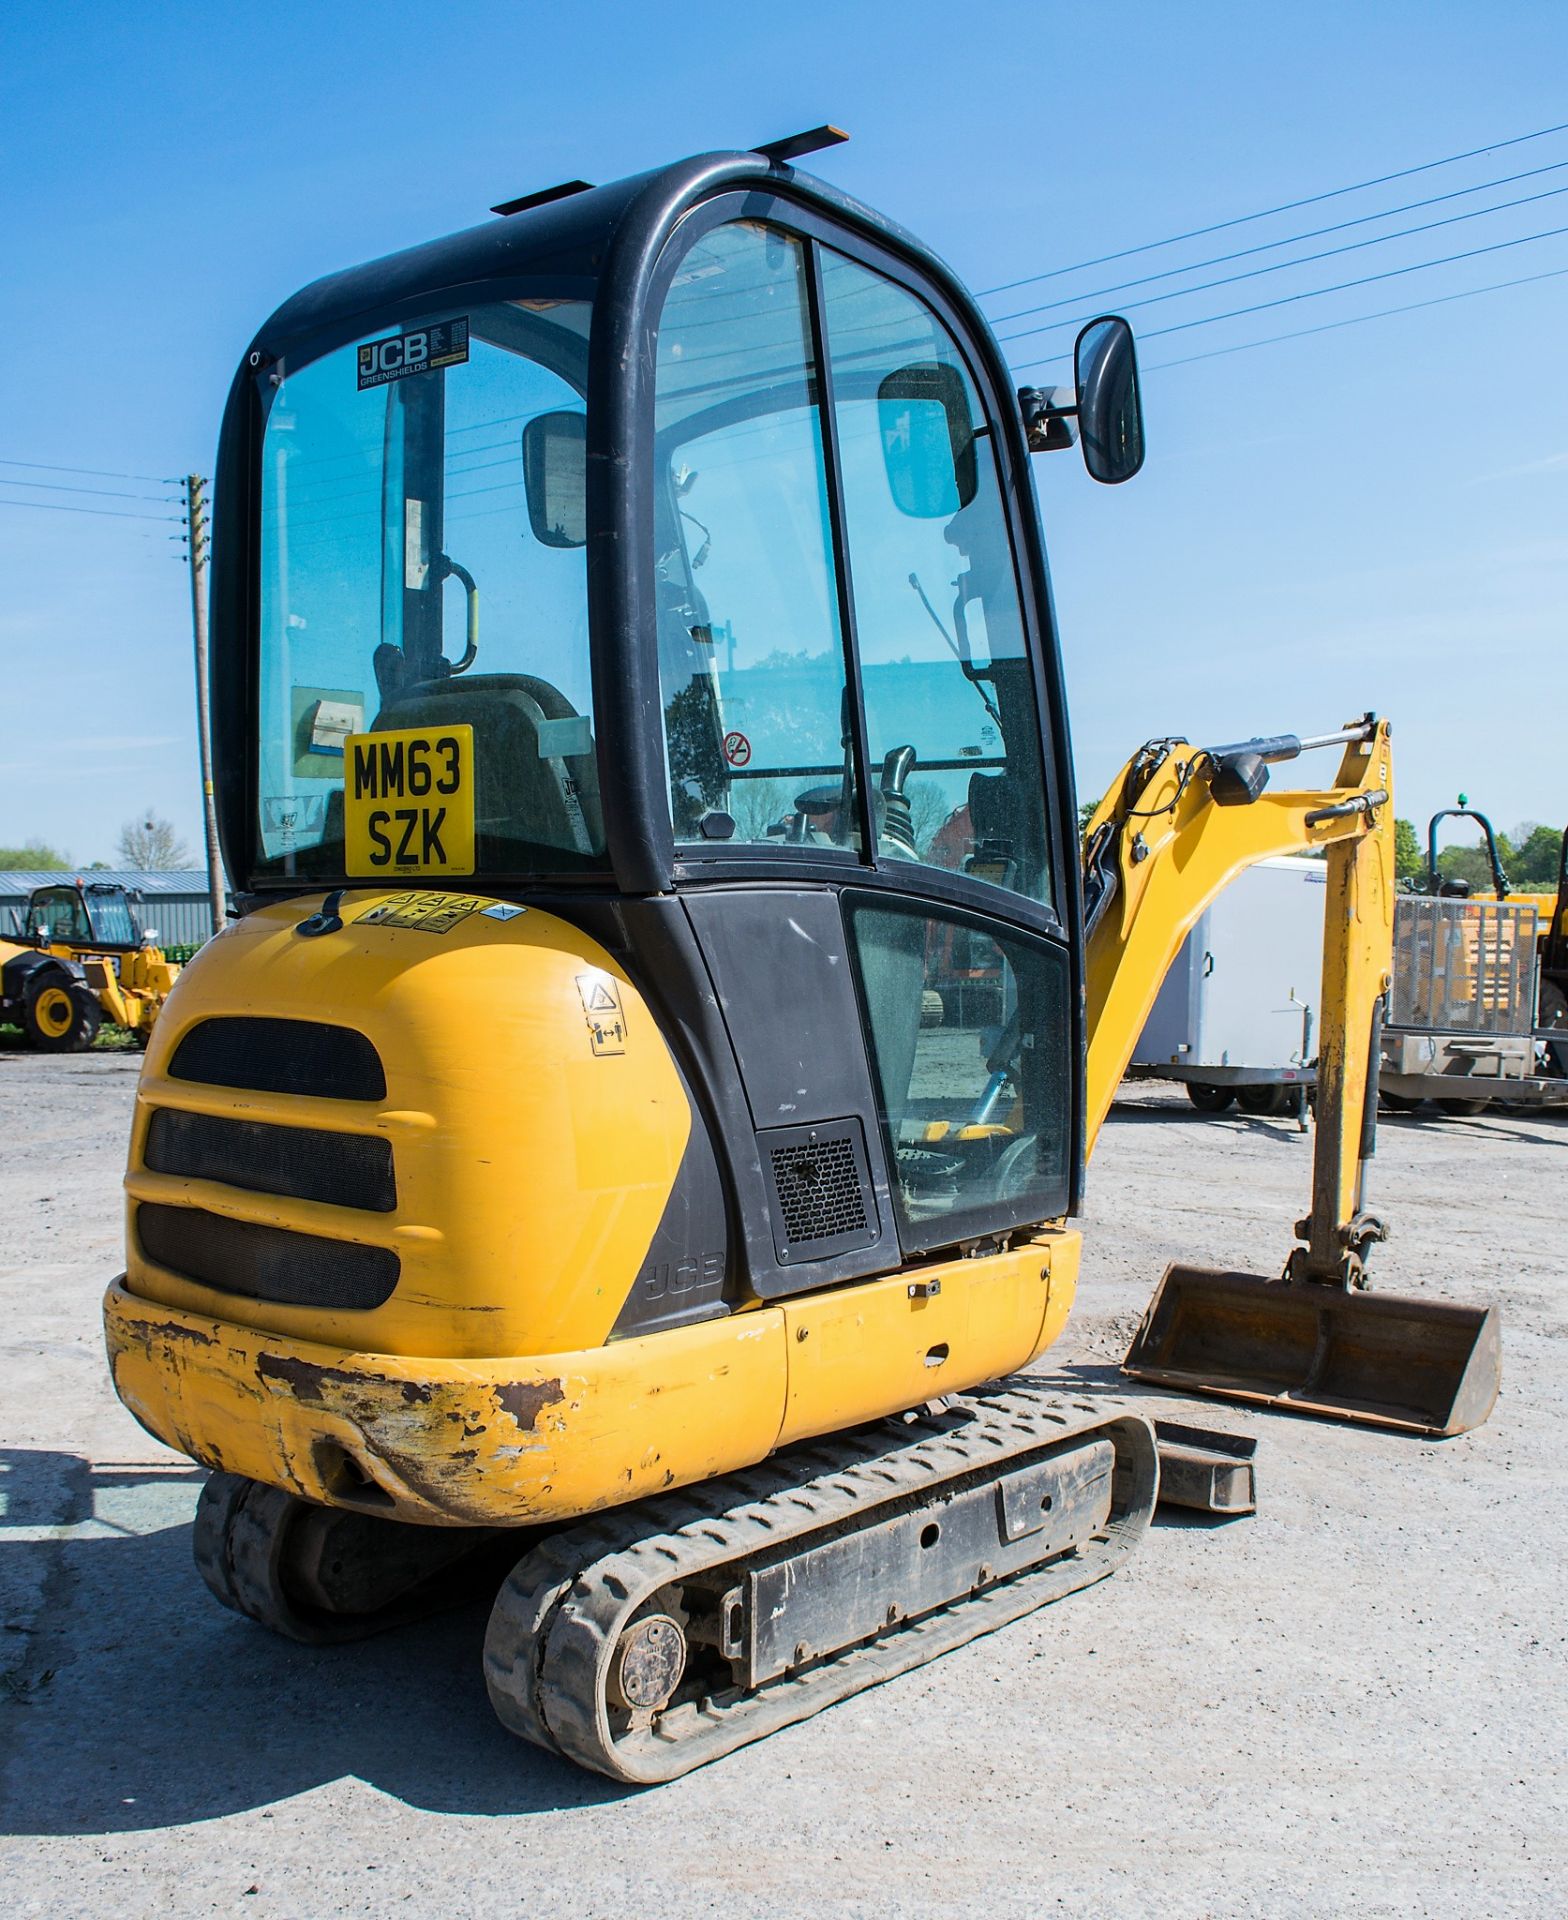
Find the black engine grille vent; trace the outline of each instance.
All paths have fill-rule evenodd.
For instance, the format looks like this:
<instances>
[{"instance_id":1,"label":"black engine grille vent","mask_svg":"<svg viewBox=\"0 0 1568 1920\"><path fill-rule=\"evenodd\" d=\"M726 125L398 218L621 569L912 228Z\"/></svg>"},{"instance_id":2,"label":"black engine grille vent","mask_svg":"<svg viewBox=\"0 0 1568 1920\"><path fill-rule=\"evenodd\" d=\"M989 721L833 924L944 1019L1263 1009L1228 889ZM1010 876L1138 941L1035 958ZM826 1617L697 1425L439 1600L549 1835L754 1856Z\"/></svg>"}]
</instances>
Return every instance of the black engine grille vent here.
<instances>
[{"instance_id":1,"label":"black engine grille vent","mask_svg":"<svg viewBox=\"0 0 1568 1920\"><path fill-rule=\"evenodd\" d=\"M772 1149L772 1163L786 1237L791 1243L820 1240L863 1229L867 1221L852 1148L847 1138L823 1142Z\"/></svg>"},{"instance_id":2,"label":"black engine grille vent","mask_svg":"<svg viewBox=\"0 0 1568 1920\"><path fill-rule=\"evenodd\" d=\"M791 1264L874 1243L880 1231L874 1194L870 1182L862 1131L857 1119L820 1125L771 1130L757 1135L773 1207L775 1250L781 1264Z\"/></svg>"},{"instance_id":3,"label":"black engine grille vent","mask_svg":"<svg viewBox=\"0 0 1568 1920\"><path fill-rule=\"evenodd\" d=\"M383 1100L387 1091L383 1066L369 1038L353 1029L302 1020L255 1017L223 1017L202 1021L181 1038L167 1072L172 1078L204 1084L283 1094L350 1100Z\"/></svg>"},{"instance_id":4,"label":"black engine grille vent","mask_svg":"<svg viewBox=\"0 0 1568 1920\"><path fill-rule=\"evenodd\" d=\"M394 1211L397 1204L392 1145L385 1137L355 1135L262 1123L161 1108L152 1115L143 1157L151 1171L215 1181L253 1191L382 1213Z\"/></svg>"},{"instance_id":5,"label":"black engine grille vent","mask_svg":"<svg viewBox=\"0 0 1568 1920\"><path fill-rule=\"evenodd\" d=\"M360 1245L231 1219L198 1209L143 1203L136 1210L136 1233L145 1256L154 1263L199 1284L251 1299L331 1310L367 1310L385 1304L396 1288L400 1273L400 1257L390 1249Z\"/></svg>"}]
</instances>

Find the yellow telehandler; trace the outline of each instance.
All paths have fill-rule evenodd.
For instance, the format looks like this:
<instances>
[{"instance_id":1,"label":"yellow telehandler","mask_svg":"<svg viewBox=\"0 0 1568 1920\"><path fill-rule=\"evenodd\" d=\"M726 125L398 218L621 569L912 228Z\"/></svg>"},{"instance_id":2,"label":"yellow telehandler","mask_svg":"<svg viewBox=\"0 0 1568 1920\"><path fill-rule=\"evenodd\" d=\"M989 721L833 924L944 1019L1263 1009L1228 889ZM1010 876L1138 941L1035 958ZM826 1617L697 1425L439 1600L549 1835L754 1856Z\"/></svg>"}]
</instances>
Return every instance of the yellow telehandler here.
<instances>
[{"instance_id":1,"label":"yellow telehandler","mask_svg":"<svg viewBox=\"0 0 1568 1920\"><path fill-rule=\"evenodd\" d=\"M1112 1572L1145 1530L1159 1488L1156 1433L1139 1412L1006 1381L1059 1338L1074 1298L1085 1160L1165 967L1205 902L1251 859L1322 848L1330 886L1313 1200L1282 1278L1170 1270L1131 1360L1147 1376L1430 1435L1484 1420L1498 1377L1496 1313L1365 1292L1377 1014L1388 979L1393 775L1387 725L1367 716L1324 737L1143 748L1097 814L1081 876L1065 697L1028 455L1079 440L1095 479L1126 481L1144 457L1132 334L1112 316L1083 329L1070 391L1017 390L971 295L919 242L791 164L837 135L823 130L750 152L705 155L599 189L578 183L501 205L492 223L317 282L264 323L235 377L222 430L214 568L213 714L219 817L241 916L191 962L146 1054L129 1154L127 1265L104 1302L115 1388L148 1430L212 1469L193 1528L198 1569L223 1604L300 1641L349 1639L438 1605L475 1553L507 1558L483 1656L496 1712L526 1740L625 1782L664 1781ZM1337 746L1338 773L1311 791L1267 790L1269 765Z\"/></svg>"},{"instance_id":2,"label":"yellow telehandler","mask_svg":"<svg viewBox=\"0 0 1568 1920\"><path fill-rule=\"evenodd\" d=\"M31 892L25 918L39 948L81 967L84 980L97 998L101 1016L130 1033L144 1048L180 969L159 947L157 931L139 924L131 897L120 882L85 881L78 875L68 882L52 883Z\"/></svg>"}]
</instances>

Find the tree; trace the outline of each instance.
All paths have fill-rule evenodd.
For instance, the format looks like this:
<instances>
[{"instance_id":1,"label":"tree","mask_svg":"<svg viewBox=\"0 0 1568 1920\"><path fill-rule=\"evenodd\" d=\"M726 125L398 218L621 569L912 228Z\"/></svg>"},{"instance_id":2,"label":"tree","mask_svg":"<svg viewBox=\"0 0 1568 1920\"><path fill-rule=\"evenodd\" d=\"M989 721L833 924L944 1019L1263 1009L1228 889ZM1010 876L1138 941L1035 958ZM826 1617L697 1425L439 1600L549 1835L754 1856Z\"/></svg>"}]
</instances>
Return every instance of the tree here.
<instances>
[{"instance_id":1,"label":"tree","mask_svg":"<svg viewBox=\"0 0 1568 1920\"><path fill-rule=\"evenodd\" d=\"M193 857L171 823L152 813L150 808L144 818L126 823L122 828L115 852L123 868L137 870L167 870L188 867Z\"/></svg>"},{"instance_id":2,"label":"tree","mask_svg":"<svg viewBox=\"0 0 1568 1920\"><path fill-rule=\"evenodd\" d=\"M1439 850L1437 863L1439 874L1444 881L1464 881L1473 893L1489 893L1494 884L1489 860L1484 845L1450 845ZM1509 872L1512 849L1505 834L1497 835L1499 857L1506 876Z\"/></svg>"},{"instance_id":3,"label":"tree","mask_svg":"<svg viewBox=\"0 0 1568 1920\"><path fill-rule=\"evenodd\" d=\"M912 830L921 859L929 859L932 842L951 817L954 810L938 781L916 779L909 783L905 793L910 809Z\"/></svg>"},{"instance_id":4,"label":"tree","mask_svg":"<svg viewBox=\"0 0 1568 1920\"><path fill-rule=\"evenodd\" d=\"M1394 858L1396 882L1416 882L1422 879L1426 870L1425 854L1413 823L1409 819L1395 818Z\"/></svg>"},{"instance_id":5,"label":"tree","mask_svg":"<svg viewBox=\"0 0 1568 1920\"><path fill-rule=\"evenodd\" d=\"M1100 804L1099 799L1081 801L1078 808L1078 815L1079 835L1081 839L1086 835L1091 818Z\"/></svg>"},{"instance_id":6,"label":"tree","mask_svg":"<svg viewBox=\"0 0 1568 1920\"><path fill-rule=\"evenodd\" d=\"M71 864L65 855L41 842L31 841L19 847L0 847L0 871L38 870L59 871L67 869Z\"/></svg>"},{"instance_id":7,"label":"tree","mask_svg":"<svg viewBox=\"0 0 1568 1920\"><path fill-rule=\"evenodd\" d=\"M1510 837L1513 850L1512 858L1504 862L1511 884L1523 891L1553 892L1557 884L1563 834L1558 828L1526 822L1520 824Z\"/></svg>"},{"instance_id":8,"label":"tree","mask_svg":"<svg viewBox=\"0 0 1568 1920\"><path fill-rule=\"evenodd\" d=\"M792 797L802 783L769 778L757 780L733 780L730 786L729 810L736 823L736 839L747 843L765 840L771 827L790 816L793 810Z\"/></svg>"}]
</instances>

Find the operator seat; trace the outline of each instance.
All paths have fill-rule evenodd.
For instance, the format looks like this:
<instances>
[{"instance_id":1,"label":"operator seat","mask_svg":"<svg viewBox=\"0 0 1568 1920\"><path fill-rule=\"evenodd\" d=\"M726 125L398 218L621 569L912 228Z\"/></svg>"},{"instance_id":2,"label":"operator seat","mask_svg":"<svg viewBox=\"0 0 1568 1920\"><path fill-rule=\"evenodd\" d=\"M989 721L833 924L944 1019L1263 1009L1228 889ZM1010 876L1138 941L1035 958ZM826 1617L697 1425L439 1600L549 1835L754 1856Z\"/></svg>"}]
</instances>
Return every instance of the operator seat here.
<instances>
[{"instance_id":1,"label":"operator seat","mask_svg":"<svg viewBox=\"0 0 1568 1920\"><path fill-rule=\"evenodd\" d=\"M1008 887L1017 887L1019 875L1016 786L1009 769L996 774L971 773L968 791L968 802L972 831L972 850L964 861L965 871Z\"/></svg>"}]
</instances>

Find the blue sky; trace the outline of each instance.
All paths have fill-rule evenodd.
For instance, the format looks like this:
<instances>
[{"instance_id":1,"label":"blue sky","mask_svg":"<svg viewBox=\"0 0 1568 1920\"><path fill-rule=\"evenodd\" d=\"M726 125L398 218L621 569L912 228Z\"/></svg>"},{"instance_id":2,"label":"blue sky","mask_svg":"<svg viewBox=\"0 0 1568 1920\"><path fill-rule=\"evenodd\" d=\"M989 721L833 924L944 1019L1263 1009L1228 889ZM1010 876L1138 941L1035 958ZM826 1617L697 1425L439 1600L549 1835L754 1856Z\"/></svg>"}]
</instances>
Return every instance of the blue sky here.
<instances>
[{"instance_id":1,"label":"blue sky","mask_svg":"<svg viewBox=\"0 0 1568 1920\"><path fill-rule=\"evenodd\" d=\"M785 12L718 5L274 4L263 11L149 3L8 10L0 29L1 477L0 532L0 842L45 837L81 861L110 856L120 824L150 805L199 837L186 577L161 521L107 516L164 511L155 487L106 476L210 472L221 405L238 352L272 306L319 273L482 219L492 201L575 175L603 181L703 148L743 146L832 118L855 137L815 163L825 177L912 227L982 289L1567 121L1568 11L1548 4L1050 5L800 0ZM1394 717L1402 812L1421 820L1462 787L1500 822L1568 819L1561 727L1568 708L1568 392L1561 368L1568 276L1176 367L1169 361L1568 265L1568 234L1144 343L1149 466L1129 487L1097 489L1068 454L1035 462L1063 632L1081 787L1091 795L1143 737L1327 730L1370 705ZM1568 159L1568 133L984 302L992 316ZM1138 306L1184 278L1115 295L1141 331L1568 225L1568 194L1184 299ZM1306 253L1568 184L1568 168L1297 247ZM1020 363L1064 340L1059 332L1010 347ZM1288 257L1270 253L1195 276L1213 278Z\"/></svg>"}]
</instances>

